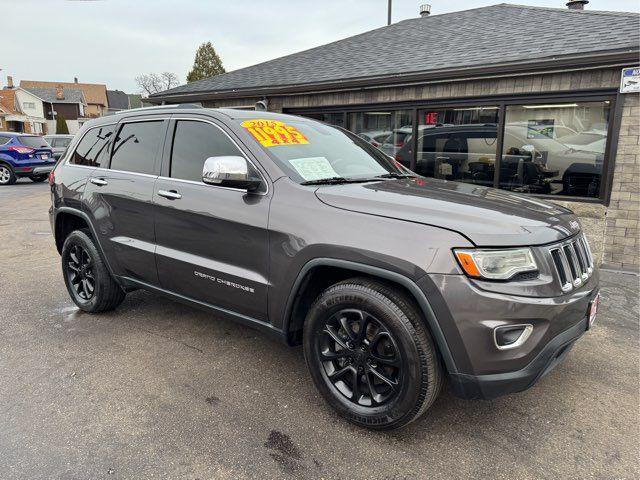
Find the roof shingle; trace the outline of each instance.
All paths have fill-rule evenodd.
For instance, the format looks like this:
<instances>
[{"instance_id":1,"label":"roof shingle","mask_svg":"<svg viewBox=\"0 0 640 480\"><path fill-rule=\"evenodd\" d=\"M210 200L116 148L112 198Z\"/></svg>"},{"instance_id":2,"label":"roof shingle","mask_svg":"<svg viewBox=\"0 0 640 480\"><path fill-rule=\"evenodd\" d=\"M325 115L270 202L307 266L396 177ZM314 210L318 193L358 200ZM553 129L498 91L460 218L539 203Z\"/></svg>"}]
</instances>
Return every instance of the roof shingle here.
<instances>
[{"instance_id":1,"label":"roof shingle","mask_svg":"<svg viewBox=\"0 0 640 480\"><path fill-rule=\"evenodd\" d=\"M184 85L152 95L156 97L203 92L225 92L273 87L304 86L332 82L461 68L488 66L495 64L531 62L557 57L640 48L640 15L634 13L560 9L503 4L486 7L406 20L338 41L210 78Z\"/></svg>"},{"instance_id":2,"label":"roof shingle","mask_svg":"<svg viewBox=\"0 0 640 480\"><path fill-rule=\"evenodd\" d=\"M94 104L101 105L105 107L108 105L107 100L106 85L100 84L77 83L73 82L59 82L37 81L23 80L19 83L21 87L30 90L34 87L56 88L57 86L61 86L65 89L77 89L82 90L87 104Z\"/></svg>"},{"instance_id":3,"label":"roof shingle","mask_svg":"<svg viewBox=\"0 0 640 480\"><path fill-rule=\"evenodd\" d=\"M86 104L82 90L69 88L62 88L62 93L65 98L58 98L56 95L56 88L52 87L20 87L35 95L45 102L52 103L77 103Z\"/></svg>"},{"instance_id":4,"label":"roof shingle","mask_svg":"<svg viewBox=\"0 0 640 480\"><path fill-rule=\"evenodd\" d=\"M114 109L121 109L119 110L129 109L129 99L128 95L124 92L119 90L107 90L107 95L109 108Z\"/></svg>"}]
</instances>

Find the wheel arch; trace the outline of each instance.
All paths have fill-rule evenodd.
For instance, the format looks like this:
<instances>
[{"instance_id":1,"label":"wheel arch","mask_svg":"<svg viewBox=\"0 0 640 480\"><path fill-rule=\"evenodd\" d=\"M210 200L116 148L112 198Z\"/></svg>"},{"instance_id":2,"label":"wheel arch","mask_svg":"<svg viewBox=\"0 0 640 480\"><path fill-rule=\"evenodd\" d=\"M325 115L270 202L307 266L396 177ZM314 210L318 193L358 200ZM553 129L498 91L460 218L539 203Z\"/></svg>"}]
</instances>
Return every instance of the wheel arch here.
<instances>
[{"instance_id":1,"label":"wheel arch","mask_svg":"<svg viewBox=\"0 0 640 480\"><path fill-rule=\"evenodd\" d=\"M61 253L63 245L67 235L72 231L79 228L88 228L92 237L95 241L96 246L101 257L111 275L113 275L113 271L97 234L93 225L88 215L80 210L69 207L59 207L55 213L54 224L54 233L57 251Z\"/></svg>"},{"instance_id":2,"label":"wheel arch","mask_svg":"<svg viewBox=\"0 0 640 480\"><path fill-rule=\"evenodd\" d=\"M396 272L377 267L344 260L325 258L318 258L310 261L303 266L294 283L288 298L285 309L284 333L288 344L295 344L299 342L307 311L310 305L325 288L339 281L356 276L363 276L384 281L400 288L415 301L421 312L428 328L433 337L446 368L449 373L456 373L457 369L452 355L434 312L427 298L413 280Z\"/></svg>"},{"instance_id":3,"label":"wheel arch","mask_svg":"<svg viewBox=\"0 0 640 480\"><path fill-rule=\"evenodd\" d=\"M0 164L5 165L7 166L13 170L14 169L14 165L12 165L12 160L11 162L10 157L8 158L2 155L0 155Z\"/></svg>"},{"instance_id":4,"label":"wheel arch","mask_svg":"<svg viewBox=\"0 0 640 480\"><path fill-rule=\"evenodd\" d=\"M55 242L58 253L62 253L62 247L66 238L72 231L84 228L90 228L88 220L82 212L71 209L62 209L55 215L54 232Z\"/></svg>"}]
</instances>

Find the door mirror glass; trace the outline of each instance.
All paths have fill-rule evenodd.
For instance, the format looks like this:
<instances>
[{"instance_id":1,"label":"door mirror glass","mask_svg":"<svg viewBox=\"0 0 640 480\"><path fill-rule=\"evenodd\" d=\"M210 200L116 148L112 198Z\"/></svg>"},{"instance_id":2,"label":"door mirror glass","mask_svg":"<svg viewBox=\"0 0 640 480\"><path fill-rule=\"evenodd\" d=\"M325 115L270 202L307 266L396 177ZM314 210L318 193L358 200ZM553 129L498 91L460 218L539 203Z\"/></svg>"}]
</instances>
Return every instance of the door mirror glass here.
<instances>
[{"instance_id":1,"label":"door mirror glass","mask_svg":"<svg viewBox=\"0 0 640 480\"><path fill-rule=\"evenodd\" d=\"M205 160L202 176L202 181L207 184L246 190L250 192L257 190L261 183L261 179L252 169L246 159L240 156L219 156L215 157L210 157Z\"/></svg>"}]
</instances>

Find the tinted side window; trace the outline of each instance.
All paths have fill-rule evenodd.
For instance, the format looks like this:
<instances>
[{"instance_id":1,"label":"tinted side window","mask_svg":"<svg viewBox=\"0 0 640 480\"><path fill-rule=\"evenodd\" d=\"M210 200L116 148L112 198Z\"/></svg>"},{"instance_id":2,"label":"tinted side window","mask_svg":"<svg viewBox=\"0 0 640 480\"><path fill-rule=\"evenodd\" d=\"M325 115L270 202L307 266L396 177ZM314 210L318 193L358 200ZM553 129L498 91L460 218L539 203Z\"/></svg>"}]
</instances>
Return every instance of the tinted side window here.
<instances>
[{"instance_id":1,"label":"tinted side window","mask_svg":"<svg viewBox=\"0 0 640 480\"><path fill-rule=\"evenodd\" d=\"M97 167L98 166L105 166L105 161L108 157L109 146L113 136L115 125L105 125L107 126L96 127L88 130L76 148L70 160L70 163L81 165Z\"/></svg>"},{"instance_id":2,"label":"tinted side window","mask_svg":"<svg viewBox=\"0 0 640 480\"><path fill-rule=\"evenodd\" d=\"M4 144L10 141L11 139L10 137L0 136L0 145Z\"/></svg>"},{"instance_id":3,"label":"tinted side window","mask_svg":"<svg viewBox=\"0 0 640 480\"><path fill-rule=\"evenodd\" d=\"M234 156L244 156L241 152L229 138L218 128L210 124L197 121L178 121L175 128L171 160L171 168L170 177L175 178L196 181L201 181L204 162L208 157L229 155Z\"/></svg>"},{"instance_id":4,"label":"tinted side window","mask_svg":"<svg viewBox=\"0 0 640 480\"><path fill-rule=\"evenodd\" d=\"M146 121L144 122L135 122L122 125L115 139L110 168L113 169L139 173L152 174L155 172L154 165L157 152L163 140L164 132L164 121Z\"/></svg>"}]
</instances>

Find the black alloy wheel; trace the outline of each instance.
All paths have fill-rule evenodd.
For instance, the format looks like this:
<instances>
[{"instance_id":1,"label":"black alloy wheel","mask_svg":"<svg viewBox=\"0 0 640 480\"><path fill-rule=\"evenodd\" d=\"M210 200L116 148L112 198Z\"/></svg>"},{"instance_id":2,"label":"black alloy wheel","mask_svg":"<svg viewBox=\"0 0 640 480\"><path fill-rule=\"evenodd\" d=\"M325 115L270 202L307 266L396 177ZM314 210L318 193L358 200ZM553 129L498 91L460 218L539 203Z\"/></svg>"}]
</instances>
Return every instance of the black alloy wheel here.
<instances>
[{"instance_id":1,"label":"black alloy wheel","mask_svg":"<svg viewBox=\"0 0 640 480\"><path fill-rule=\"evenodd\" d=\"M125 299L125 293L109 272L88 229L82 229L71 232L66 238L62 246L61 259L64 281L70 296L76 305L84 311L92 313L104 312L115 308Z\"/></svg>"},{"instance_id":2,"label":"black alloy wheel","mask_svg":"<svg viewBox=\"0 0 640 480\"><path fill-rule=\"evenodd\" d=\"M337 412L351 422L371 429L393 429L403 427L422 415L438 397L443 381L443 373L436 347L427 328L420 309L412 297L394 285L377 279L355 277L331 285L318 296L307 312L303 332L303 343L305 360L314 384L325 399Z\"/></svg>"},{"instance_id":3,"label":"black alloy wheel","mask_svg":"<svg viewBox=\"0 0 640 480\"><path fill-rule=\"evenodd\" d=\"M400 391L402 376L402 362L396 341L386 327L370 313L360 309L351 308L338 311L327 320L321 335L317 337L318 347L316 351L328 379L339 392L355 404L369 407L382 405L392 400Z\"/></svg>"},{"instance_id":4,"label":"black alloy wheel","mask_svg":"<svg viewBox=\"0 0 640 480\"><path fill-rule=\"evenodd\" d=\"M66 274L68 275L68 280L78 297L84 301L88 301L92 298L95 291L95 278L93 270L93 263L89 252L77 244L72 246L69 252L69 258L67 262Z\"/></svg>"}]
</instances>

